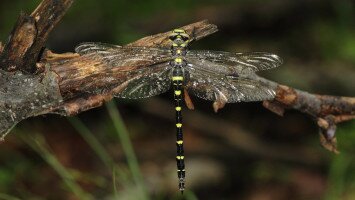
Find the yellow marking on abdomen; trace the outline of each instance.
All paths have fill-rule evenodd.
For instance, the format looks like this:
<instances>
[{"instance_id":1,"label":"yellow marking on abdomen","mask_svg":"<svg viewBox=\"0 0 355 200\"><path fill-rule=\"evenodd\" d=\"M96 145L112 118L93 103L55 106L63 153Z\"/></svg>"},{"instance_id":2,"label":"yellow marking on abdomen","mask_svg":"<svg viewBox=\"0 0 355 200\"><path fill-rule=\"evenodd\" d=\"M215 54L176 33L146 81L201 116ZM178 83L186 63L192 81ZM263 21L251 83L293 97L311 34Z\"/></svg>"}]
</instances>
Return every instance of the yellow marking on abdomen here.
<instances>
[{"instance_id":1,"label":"yellow marking on abdomen","mask_svg":"<svg viewBox=\"0 0 355 200\"><path fill-rule=\"evenodd\" d=\"M176 111L181 111L182 108L180 106L176 106L178 107L175 107Z\"/></svg>"},{"instance_id":2,"label":"yellow marking on abdomen","mask_svg":"<svg viewBox=\"0 0 355 200\"><path fill-rule=\"evenodd\" d=\"M177 144L182 145L183 144L183 140L179 140L178 139Z\"/></svg>"},{"instance_id":3,"label":"yellow marking on abdomen","mask_svg":"<svg viewBox=\"0 0 355 200\"><path fill-rule=\"evenodd\" d=\"M175 58L175 62L177 63L181 63L182 61L182 59L180 58Z\"/></svg>"},{"instance_id":4,"label":"yellow marking on abdomen","mask_svg":"<svg viewBox=\"0 0 355 200\"><path fill-rule=\"evenodd\" d=\"M174 94L178 96L181 95L181 90L176 90L175 89Z\"/></svg>"},{"instance_id":5,"label":"yellow marking on abdomen","mask_svg":"<svg viewBox=\"0 0 355 200\"><path fill-rule=\"evenodd\" d=\"M181 128L182 127L182 123L177 123L176 126L177 128Z\"/></svg>"},{"instance_id":6,"label":"yellow marking on abdomen","mask_svg":"<svg viewBox=\"0 0 355 200\"><path fill-rule=\"evenodd\" d=\"M183 77L181 76L173 76L172 79L174 81L182 81L183 79Z\"/></svg>"},{"instance_id":7,"label":"yellow marking on abdomen","mask_svg":"<svg viewBox=\"0 0 355 200\"><path fill-rule=\"evenodd\" d=\"M184 158L184 156L177 156L175 157L179 160L183 160Z\"/></svg>"}]
</instances>

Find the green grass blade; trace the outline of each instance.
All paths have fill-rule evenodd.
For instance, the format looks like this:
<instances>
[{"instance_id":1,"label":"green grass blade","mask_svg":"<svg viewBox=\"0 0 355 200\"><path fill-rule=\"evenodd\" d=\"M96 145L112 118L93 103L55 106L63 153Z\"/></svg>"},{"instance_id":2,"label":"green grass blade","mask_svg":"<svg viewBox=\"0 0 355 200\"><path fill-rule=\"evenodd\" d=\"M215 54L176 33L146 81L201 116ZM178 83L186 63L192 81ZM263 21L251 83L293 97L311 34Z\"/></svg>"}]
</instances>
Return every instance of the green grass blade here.
<instances>
[{"instance_id":1,"label":"green grass blade","mask_svg":"<svg viewBox=\"0 0 355 200\"><path fill-rule=\"evenodd\" d=\"M143 177L142 177L138 162L131 143L127 129L124 124L122 119L114 102L115 101L112 101L108 103L107 102L106 107L111 118L113 122L117 135L120 139L123 150L127 158L128 165L132 174L134 180L136 184L139 188L142 194L144 199L149 199L146 189L144 185Z\"/></svg>"},{"instance_id":2,"label":"green grass blade","mask_svg":"<svg viewBox=\"0 0 355 200\"><path fill-rule=\"evenodd\" d=\"M198 200L197 196L195 195L196 194L191 191L192 190L187 190L183 193L187 196L185 196L186 198L186 200Z\"/></svg>"},{"instance_id":3,"label":"green grass blade","mask_svg":"<svg viewBox=\"0 0 355 200\"><path fill-rule=\"evenodd\" d=\"M116 182L117 184L116 179L116 173L117 175L116 170L117 169L113 168L112 176L113 190L114 196L117 200L118 194L118 192Z\"/></svg>"},{"instance_id":4,"label":"green grass blade","mask_svg":"<svg viewBox=\"0 0 355 200\"><path fill-rule=\"evenodd\" d=\"M95 137L93 133L77 118L75 117L69 117L67 118L69 121L77 131L87 143L94 151L106 166L108 168L111 170L112 170L114 163L114 162L111 157L107 152L103 146L101 144Z\"/></svg>"},{"instance_id":5,"label":"green grass blade","mask_svg":"<svg viewBox=\"0 0 355 200\"><path fill-rule=\"evenodd\" d=\"M115 164L112 158L101 143L100 143L94 135L82 121L76 117L71 117L66 119L70 120L69 121L77 131L98 156L109 170L113 173L112 176L113 192L116 197L117 195L117 190L116 186L117 180L119 178L120 182L127 183L129 182L127 174L120 167ZM124 183L123 186L125 185Z\"/></svg>"},{"instance_id":6,"label":"green grass blade","mask_svg":"<svg viewBox=\"0 0 355 200\"><path fill-rule=\"evenodd\" d=\"M10 195L9 195L2 193L0 193L0 200L19 200L21 199Z\"/></svg>"},{"instance_id":7,"label":"green grass blade","mask_svg":"<svg viewBox=\"0 0 355 200\"><path fill-rule=\"evenodd\" d=\"M345 181L347 172L350 162L351 158L345 153L344 152L338 155L335 155L331 164L328 177L328 182L332 184L329 186L325 196L325 200L342 199L342 195L345 189Z\"/></svg>"},{"instance_id":8,"label":"green grass blade","mask_svg":"<svg viewBox=\"0 0 355 200\"><path fill-rule=\"evenodd\" d=\"M38 134L30 134L34 137L24 136L24 134L22 138L25 143L26 143L44 159L57 173L61 178L68 188L80 199L89 200L93 199L91 195L87 193L76 183L75 179L71 174L56 158L49 150L48 147L45 147L46 142L42 136Z\"/></svg>"},{"instance_id":9,"label":"green grass blade","mask_svg":"<svg viewBox=\"0 0 355 200\"><path fill-rule=\"evenodd\" d=\"M173 200L198 200L197 196L190 190L185 190L183 194L182 194L179 192L174 195L172 199Z\"/></svg>"}]
</instances>

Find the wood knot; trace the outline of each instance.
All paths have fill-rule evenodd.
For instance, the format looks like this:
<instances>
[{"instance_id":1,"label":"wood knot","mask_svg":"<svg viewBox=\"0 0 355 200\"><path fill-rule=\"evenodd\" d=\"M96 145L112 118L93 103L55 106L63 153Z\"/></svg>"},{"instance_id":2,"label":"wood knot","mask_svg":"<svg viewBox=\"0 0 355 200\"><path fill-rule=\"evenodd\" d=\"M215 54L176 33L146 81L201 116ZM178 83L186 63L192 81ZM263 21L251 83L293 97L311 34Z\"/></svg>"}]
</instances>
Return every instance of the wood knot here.
<instances>
[{"instance_id":1,"label":"wood knot","mask_svg":"<svg viewBox=\"0 0 355 200\"><path fill-rule=\"evenodd\" d=\"M287 86L282 85L278 85L277 90L276 88L276 93L275 100L282 103L286 105L293 105L297 100L297 95L294 89Z\"/></svg>"}]
</instances>

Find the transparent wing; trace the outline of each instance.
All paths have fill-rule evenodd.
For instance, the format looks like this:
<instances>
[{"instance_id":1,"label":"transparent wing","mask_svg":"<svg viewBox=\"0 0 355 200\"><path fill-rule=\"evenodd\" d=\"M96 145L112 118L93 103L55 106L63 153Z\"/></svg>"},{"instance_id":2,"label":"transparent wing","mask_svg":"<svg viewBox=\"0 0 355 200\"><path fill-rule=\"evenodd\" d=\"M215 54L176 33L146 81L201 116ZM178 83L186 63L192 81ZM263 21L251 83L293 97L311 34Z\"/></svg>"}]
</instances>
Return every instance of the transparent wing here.
<instances>
[{"instance_id":1,"label":"transparent wing","mask_svg":"<svg viewBox=\"0 0 355 200\"><path fill-rule=\"evenodd\" d=\"M212 70L206 70L206 67L202 66L206 62L202 63L197 63L197 61L194 61L195 64L189 64L186 68L189 74L189 78L186 87L189 92L190 93L200 98L212 101L216 101L221 100L227 103L231 103L243 101L247 102L252 101L259 101L273 99L275 95L275 90L262 82L256 79L256 75L253 71L249 70L245 70L242 72L233 75L220 73L221 74L216 73ZM216 65L212 65L216 63L209 62L210 66L218 67Z\"/></svg>"},{"instance_id":2,"label":"transparent wing","mask_svg":"<svg viewBox=\"0 0 355 200\"><path fill-rule=\"evenodd\" d=\"M76 52L82 55L84 54L93 53L91 52L104 53L110 51L111 51L118 48L122 48L121 46L117 45L109 44L105 43L85 42L86 43L82 43L77 46L76 45L75 52Z\"/></svg>"},{"instance_id":3,"label":"transparent wing","mask_svg":"<svg viewBox=\"0 0 355 200\"><path fill-rule=\"evenodd\" d=\"M170 88L170 74L171 68L168 63L172 58L170 50L161 48L131 47L123 47L109 44L99 43L83 43L76 47L76 52L86 59L94 60L95 62L90 63L95 63L92 67L98 67L105 68L102 70L92 70L95 71L111 72L107 74L102 74L110 81L111 87L120 88L115 96L121 98L128 98L132 99L145 98L160 94L166 91Z\"/></svg>"},{"instance_id":4,"label":"transparent wing","mask_svg":"<svg viewBox=\"0 0 355 200\"><path fill-rule=\"evenodd\" d=\"M125 82L123 83L124 89L119 93L114 96L121 98L135 99L151 97L165 92L170 88L171 84L171 67L166 63L160 63L162 64L157 64L150 67L149 69L141 70L136 73Z\"/></svg>"},{"instance_id":5,"label":"transparent wing","mask_svg":"<svg viewBox=\"0 0 355 200\"><path fill-rule=\"evenodd\" d=\"M89 57L92 59L96 59L106 63L107 67L116 67L125 66L123 67L134 66L136 67L141 66L147 66L168 61L171 60L171 54L170 49L163 48L133 47L124 47L116 45L101 43L93 43L89 42L87 43L83 43L76 47L75 50L78 53L83 56Z\"/></svg>"},{"instance_id":6,"label":"transparent wing","mask_svg":"<svg viewBox=\"0 0 355 200\"><path fill-rule=\"evenodd\" d=\"M237 71L247 69L252 71L256 71L269 69L277 67L282 64L282 59L278 56L274 54L263 52L239 53L234 53L218 51L200 50L189 50L186 55L187 59L191 58L202 62L207 61L221 64L225 64L224 73ZM212 68L209 70L218 70L218 73L221 73L221 70Z\"/></svg>"}]
</instances>

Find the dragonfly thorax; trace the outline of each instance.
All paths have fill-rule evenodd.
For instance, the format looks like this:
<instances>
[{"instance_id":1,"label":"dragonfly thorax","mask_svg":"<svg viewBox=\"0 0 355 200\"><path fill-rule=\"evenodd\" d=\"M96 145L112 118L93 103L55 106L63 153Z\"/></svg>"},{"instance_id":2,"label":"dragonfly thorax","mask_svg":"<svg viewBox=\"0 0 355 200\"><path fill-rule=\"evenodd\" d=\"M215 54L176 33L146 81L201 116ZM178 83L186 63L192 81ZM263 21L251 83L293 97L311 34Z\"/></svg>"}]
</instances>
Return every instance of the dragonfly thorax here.
<instances>
[{"instance_id":1,"label":"dragonfly thorax","mask_svg":"<svg viewBox=\"0 0 355 200\"><path fill-rule=\"evenodd\" d=\"M172 42L172 48L175 49L183 49L188 46L188 45L190 41L190 36L184 31L186 30L178 29L174 29L169 37L169 38Z\"/></svg>"}]
</instances>

